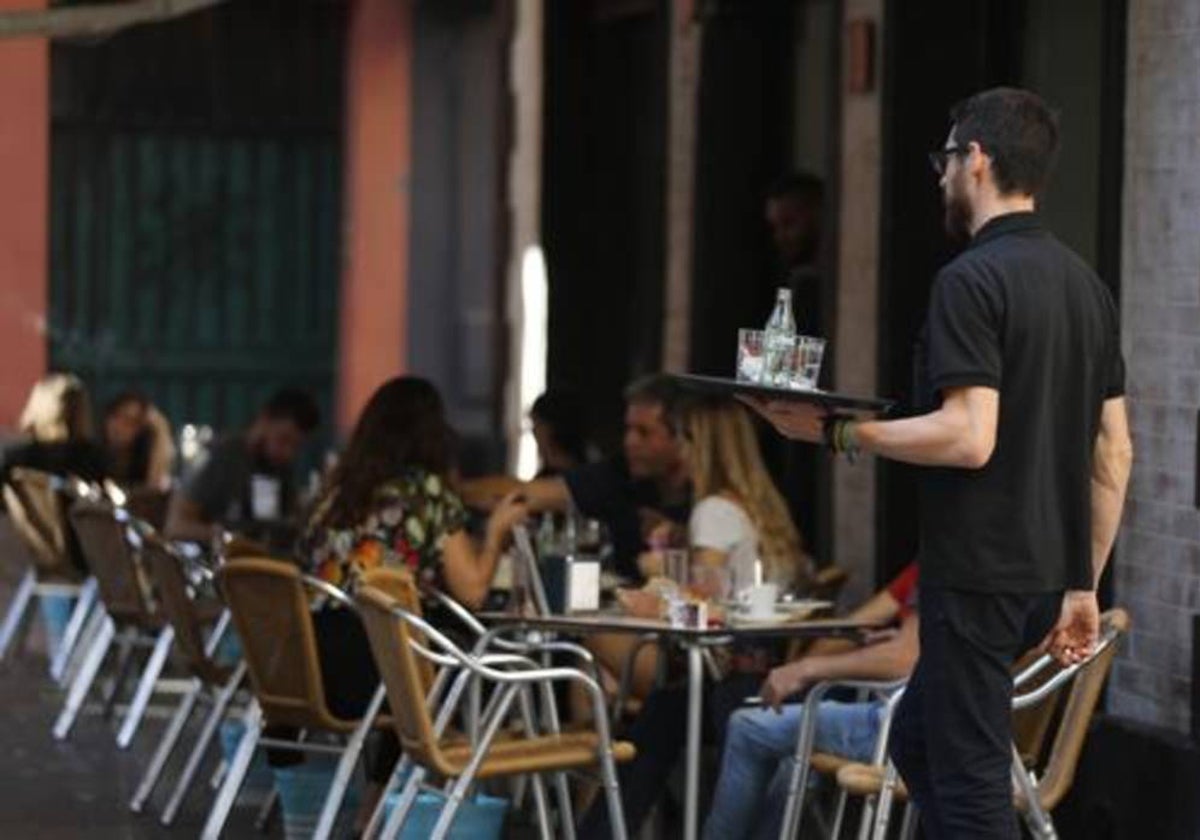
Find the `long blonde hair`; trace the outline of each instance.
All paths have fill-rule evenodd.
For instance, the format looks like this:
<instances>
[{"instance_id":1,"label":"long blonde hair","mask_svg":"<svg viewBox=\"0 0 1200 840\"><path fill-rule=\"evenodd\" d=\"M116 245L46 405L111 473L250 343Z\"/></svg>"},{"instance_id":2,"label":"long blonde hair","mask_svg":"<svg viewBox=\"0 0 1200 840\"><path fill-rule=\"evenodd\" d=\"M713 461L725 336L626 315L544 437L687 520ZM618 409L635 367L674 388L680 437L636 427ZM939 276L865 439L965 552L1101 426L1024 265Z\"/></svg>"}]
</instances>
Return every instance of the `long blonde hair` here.
<instances>
[{"instance_id":1,"label":"long blonde hair","mask_svg":"<svg viewBox=\"0 0 1200 840\"><path fill-rule=\"evenodd\" d=\"M83 440L92 438L93 430L91 405L86 388L79 378L71 374L53 373L44 377L33 386L19 421L19 430L39 443L57 443Z\"/></svg>"},{"instance_id":2,"label":"long blonde hair","mask_svg":"<svg viewBox=\"0 0 1200 840\"><path fill-rule=\"evenodd\" d=\"M683 407L681 423L685 437L689 439L688 456L695 500L722 494L731 497L739 503L757 530L765 579L804 585L810 574L808 559L802 550L801 538L784 501L765 468L753 426L747 412L731 399L710 399L691 401Z\"/></svg>"}]
</instances>

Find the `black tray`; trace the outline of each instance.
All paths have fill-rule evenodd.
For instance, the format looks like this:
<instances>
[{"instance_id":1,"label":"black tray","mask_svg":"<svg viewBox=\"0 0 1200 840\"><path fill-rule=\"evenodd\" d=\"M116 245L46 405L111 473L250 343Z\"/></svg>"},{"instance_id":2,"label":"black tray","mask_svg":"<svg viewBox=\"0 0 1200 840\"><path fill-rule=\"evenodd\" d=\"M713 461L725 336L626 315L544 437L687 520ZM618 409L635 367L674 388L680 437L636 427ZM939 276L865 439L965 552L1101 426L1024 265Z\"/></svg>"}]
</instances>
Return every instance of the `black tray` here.
<instances>
[{"instance_id":1,"label":"black tray","mask_svg":"<svg viewBox=\"0 0 1200 840\"><path fill-rule=\"evenodd\" d=\"M857 396L819 390L800 390L781 388L721 377L686 374L677 374L672 377L686 390L697 392L732 396L741 394L770 400L815 403L833 410L884 413L892 407L894 401L878 398Z\"/></svg>"}]
</instances>

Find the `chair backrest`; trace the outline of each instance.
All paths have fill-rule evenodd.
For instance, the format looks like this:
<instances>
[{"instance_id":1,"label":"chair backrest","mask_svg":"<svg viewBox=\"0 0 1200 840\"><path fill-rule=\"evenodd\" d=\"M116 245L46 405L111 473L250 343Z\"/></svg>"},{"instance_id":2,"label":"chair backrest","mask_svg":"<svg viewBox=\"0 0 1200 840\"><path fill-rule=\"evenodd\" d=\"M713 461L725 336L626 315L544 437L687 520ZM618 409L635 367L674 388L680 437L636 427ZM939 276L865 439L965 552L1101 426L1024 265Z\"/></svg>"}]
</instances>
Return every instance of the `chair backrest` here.
<instances>
[{"instance_id":1,"label":"chair backrest","mask_svg":"<svg viewBox=\"0 0 1200 840\"><path fill-rule=\"evenodd\" d=\"M39 579L79 580L82 576L72 563L68 551L68 538L66 512L67 502L55 488L55 478L46 472L14 466L3 489L6 505L15 530L30 553Z\"/></svg>"},{"instance_id":2,"label":"chair backrest","mask_svg":"<svg viewBox=\"0 0 1200 840\"><path fill-rule=\"evenodd\" d=\"M378 588L363 584L356 589L355 597L387 695L393 722L404 753L419 765L441 775L448 775L451 771L444 759L427 704L427 687L418 663L418 656L411 647L414 637L408 625L392 613L395 608L403 609L397 600Z\"/></svg>"},{"instance_id":3,"label":"chair backrest","mask_svg":"<svg viewBox=\"0 0 1200 840\"><path fill-rule=\"evenodd\" d=\"M360 577L360 585L372 587L381 591L393 599L402 610L420 617L423 613L421 597L414 578L407 569L381 566L366 572ZM435 672L432 663L423 657L416 657L417 666L426 694L432 687L435 677ZM410 635L417 644L427 646L427 641L422 633L413 628L409 628Z\"/></svg>"},{"instance_id":4,"label":"chair backrest","mask_svg":"<svg viewBox=\"0 0 1200 840\"><path fill-rule=\"evenodd\" d=\"M154 621L154 609L149 600L136 554L127 536L127 524L119 520L115 508L108 502L80 500L72 506L69 516L86 562L97 582L100 598L110 616L119 625L134 624L145 627Z\"/></svg>"},{"instance_id":5,"label":"chair backrest","mask_svg":"<svg viewBox=\"0 0 1200 840\"><path fill-rule=\"evenodd\" d=\"M1102 615L1101 632L1112 631L1117 634L1112 643L1083 666L1075 676L1065 700L1061 718L1047 762L1038 785L1038 794L1044 809L1051 810L1062 800L1072 784L1089 726L1103 686L1113 662L1120 637L1128 632L1130 621L1128 613L1121 608L1115 608Z\"/></svg>"},{"instance_id":6,"label":"chair backrest","mask_svg":"<svg viewBox=\"0 0 1200 840\"><path fill-rule=\"evenodd\" d=\"M1041 702L1029 707L1015 709L1013 715L1013 741L1027 767L1039 766L1045 750L1046 739L1054 723L1059 717L1065 690L1061 689ZM1022 672L1042 656L1041 651L1034 649L1023 655L1012 669L1014 676ZM1043 684L1057 672L1057 668L1047 668L1017 690L1024 692L1033 689Z\"/></svg>"},{"instance_id":7,"label":"chair backrest","mask_svg":"<svg viewBox=\"0 0 1200 840\"><path fill-rule=\"evenodd\" d=\"M309 601L300 571L293 563L264 558L239 558L230 560L217 570L216 576L240 639L252 687L267 722L271 724L342 731L352 730L356 722L339 719L330 712L326 703Z\"/></svg>"},{"instance_id":8,"label":"chair backrest","mask_svg":"<svg viewBox=\"0 0 1200 840\"><path fill-rule=\"evenodd\" d=\"M181 566L181 559L165 545L156 534L144 538L142 557L148 567L158 595L162 613L175 631L175 647L180 652L193 675L210 685L222 684L227 676L227 670L212 660L205 650L205 622L189 592L187 579Z\"/></svg>"},{"instance_id":9,"label":"chair backrest","mask_svg":"<svg viewBox=\"0 0 1200 840\"><path fill-rule=\"evenodd\" d=\"M151 487L136 487L128 490L125 502L125 507L132 515L149 524L155 529L161 531L165 523L171 492Z\"/></svg>"}]
</instances>

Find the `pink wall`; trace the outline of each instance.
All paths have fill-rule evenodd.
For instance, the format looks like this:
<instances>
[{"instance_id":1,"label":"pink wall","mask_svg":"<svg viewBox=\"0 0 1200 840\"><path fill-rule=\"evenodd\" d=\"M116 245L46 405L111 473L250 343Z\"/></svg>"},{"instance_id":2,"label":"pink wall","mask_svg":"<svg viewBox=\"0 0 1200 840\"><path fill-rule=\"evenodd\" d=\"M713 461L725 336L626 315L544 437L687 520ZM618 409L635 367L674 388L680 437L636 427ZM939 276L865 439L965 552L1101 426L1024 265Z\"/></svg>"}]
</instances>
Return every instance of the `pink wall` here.
<instances>
[{"instance_id":1,"label":"pink wall","mask_svg":"<svg viewBox=\"0 0 1200 840\"><path fill-rule=\"evenodd\" d=\"M412 0L353 0L349 33L345 136L345 250L342 281L338 411L339 426L347 430L374 389L386 379L406 370L406 343L409 213L412 45Z\"/></svg>"},{"instance_id":2,"label":"pink wall","mask_svg":"<svg viewBox=\"0 0 1200 840\"><path fill-rule=\"evenodd\" d=\"M0 370L0 430L13 428L32 383L46 371L47 346L43 328L48 298L49 79L48 46L44 39L0 40ZM46 0L0 0L0 10L45 8Z\"/></svg>"}]
</instances>

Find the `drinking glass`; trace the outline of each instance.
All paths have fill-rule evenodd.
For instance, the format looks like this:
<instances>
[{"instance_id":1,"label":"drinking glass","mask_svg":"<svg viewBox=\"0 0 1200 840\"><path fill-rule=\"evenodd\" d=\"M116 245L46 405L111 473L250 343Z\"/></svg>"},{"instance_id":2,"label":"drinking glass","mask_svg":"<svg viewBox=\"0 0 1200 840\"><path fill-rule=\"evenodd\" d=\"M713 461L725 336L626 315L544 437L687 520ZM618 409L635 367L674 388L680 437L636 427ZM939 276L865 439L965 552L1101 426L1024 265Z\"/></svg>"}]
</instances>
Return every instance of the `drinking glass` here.
<instances>
[{"instance_id":1,"label":"drinking glass","mask_svg":"<svg viewBox=\"0 0 1200 840\"><path fill-rule=\"evenodd\" d=\"M765 339L763 330L744 328L738 330L738 339L736 377L737 381L760 383L764 374L765 356Z\"/></svg>"},{"instance_id":2,"label":"drinking glass","mask_svg":"<svg viewBox=\"0 0 1200 840\"><path fill-rule=\"evenodd\" d=\"M791 363L791 371L790 388L801 390L816 390L825 347L825 339L811 336L797 336L794 342Z\"/></svg>"}]
</instances>

